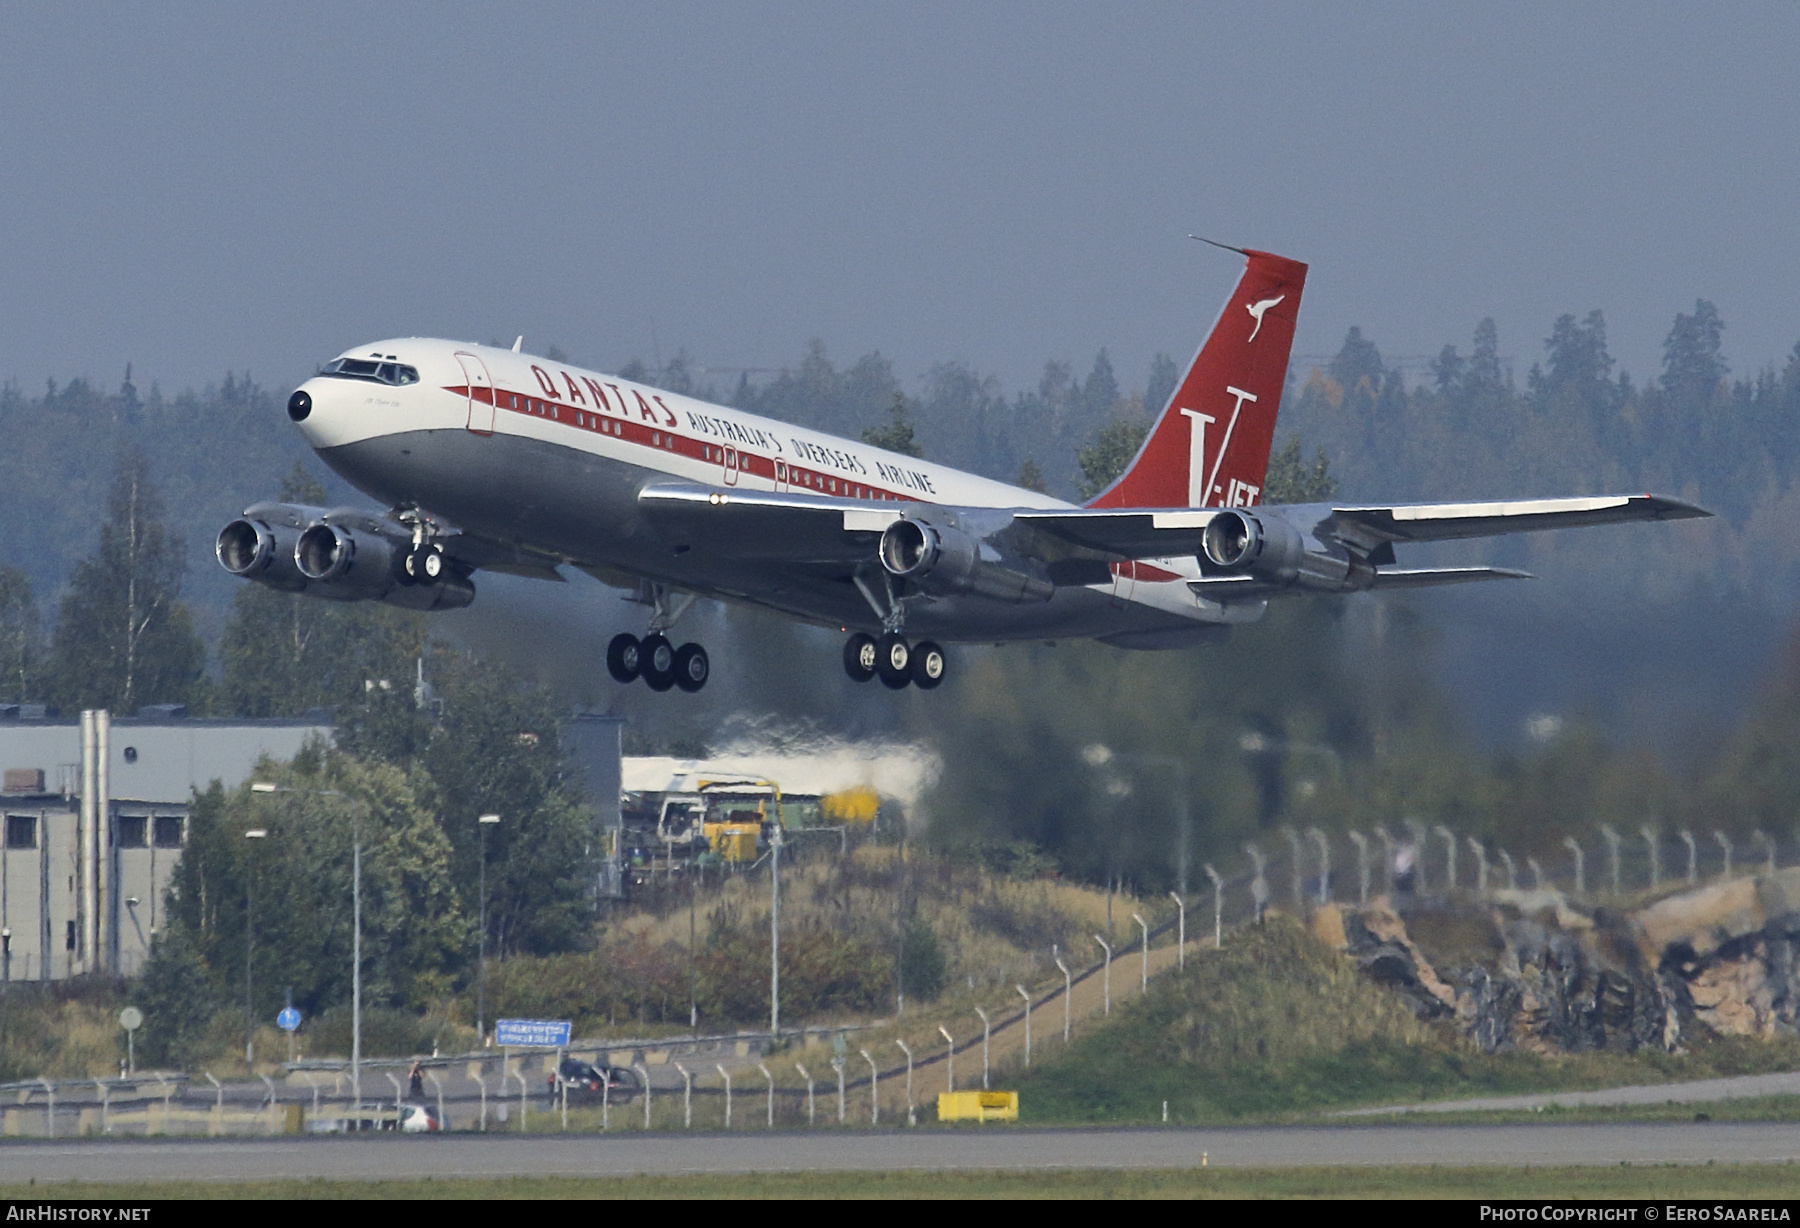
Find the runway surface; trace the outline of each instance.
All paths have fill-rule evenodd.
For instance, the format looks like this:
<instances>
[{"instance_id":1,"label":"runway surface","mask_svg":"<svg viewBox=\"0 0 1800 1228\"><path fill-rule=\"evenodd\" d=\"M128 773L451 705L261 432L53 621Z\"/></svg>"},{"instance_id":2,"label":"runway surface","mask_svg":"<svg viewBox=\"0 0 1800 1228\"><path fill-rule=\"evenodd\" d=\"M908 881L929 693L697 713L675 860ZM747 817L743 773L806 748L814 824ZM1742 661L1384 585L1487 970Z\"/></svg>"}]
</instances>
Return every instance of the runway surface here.
<instances>
[{"instance_id":1,"label":"runway surface","mask_svg":"<svg viewBox=\"0 0 1800 1228\"><path fill-rule=\"evenodd\" d=\"M1315 1165L1548 1165L1642 1163L1764 1163L1800 1160L1800 1128L1783 1123L1677 1123L1671 1124L1446 1126L1418 1125L1112 1130L997 1129L629 1136L578 1135L248 1139L61 1142L23 1140L0 1145L0 1182L88 1180L101 1181L420 1178L474 1176L574 1176L769 1171L1090 1168L1185 1168L1201 1164L1259 1167Z\"/></svg>"},{"instance_id":2,"label":"runway surface","mask_svg":"<svg viewBox=\"0 0 1800 1228\"><path fill-rule=\"evenodd\" d=\"M1706 1103L1731 1099L1800 1094L1800 1072L1783 1072L1593 1090L1429 1102L1344 1111L1333 1116L1352 1117L1416 1113L1530 1110L1542 1107L1657 1105L1672 1103Z\"/></svg>"}]
</instances>

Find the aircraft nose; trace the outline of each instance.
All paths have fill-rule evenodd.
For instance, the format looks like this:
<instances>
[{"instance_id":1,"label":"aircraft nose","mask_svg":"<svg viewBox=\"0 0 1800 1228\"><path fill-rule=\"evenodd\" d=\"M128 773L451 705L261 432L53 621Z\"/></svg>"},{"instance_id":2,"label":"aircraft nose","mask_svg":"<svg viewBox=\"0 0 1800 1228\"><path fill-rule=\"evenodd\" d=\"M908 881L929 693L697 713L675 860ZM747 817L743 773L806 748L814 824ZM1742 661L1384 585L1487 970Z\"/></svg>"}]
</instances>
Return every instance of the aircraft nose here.
<instances>
[{"instance_id":1,"label":"aircraft nose","mask_svg":"<svg viewBox=\"0 0 1800 1228\"><path fill-rule=\"evenodd\" d=\"M287 402L287 411L290 419L297 423L303 421L312 413L313 403L310 394L303 390L296 390Z\"/></svg>"}]
</instances>

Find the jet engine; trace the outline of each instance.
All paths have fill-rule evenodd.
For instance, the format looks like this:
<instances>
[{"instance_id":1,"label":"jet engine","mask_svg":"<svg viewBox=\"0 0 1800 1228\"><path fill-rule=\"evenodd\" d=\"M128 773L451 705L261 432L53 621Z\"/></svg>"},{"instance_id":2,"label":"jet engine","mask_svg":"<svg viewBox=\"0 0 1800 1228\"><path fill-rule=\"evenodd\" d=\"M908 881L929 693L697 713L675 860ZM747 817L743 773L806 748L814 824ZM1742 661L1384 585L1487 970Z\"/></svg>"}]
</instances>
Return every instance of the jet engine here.
<instances>
[{"instance_id":1,"label":"jet engine","mask_svg":"<svg viewBox=\"0 0 1800 1228\"><path fill-rule=\"evenodd\" d=\"M299 536L298 528L279 519L274 523L251 516L257 509L251 509L251 513L228 524L220 533L216 543L216 554L222 566L233 575L286 591L297 592L307 588L306 578L300 574L295 559L295 545Z\"/></svg>"},{"instance_id":2,"label":"jet engine","mask_svg":"<svg viewBox=\"0 0 1800 1228\"><path fill-rule=\"evenodd\" d=\"M913 582L923 591L945 595L969 594L1012 603L1047 602L1055 591L1050 580L1006 565L998 551L986 542L954 524L939 524L910 516L892 523L881 535L878 551L881 563L890 574Z\"/></svg>"},{"instance_id":3,"label":"jet engine","mask_svg":"<svg viewBox=\"0 0 1800 1228\"><path fill-rule=\"evenodd\" d=\"M1202 561L1224 570L1249 573L1261 579L1277 582L1293 581L1300 573L1307 551L1300 534L1283 518L1242 509L1222 509L1208 522L1202 537Z\"/></svg>"}]
</instances>

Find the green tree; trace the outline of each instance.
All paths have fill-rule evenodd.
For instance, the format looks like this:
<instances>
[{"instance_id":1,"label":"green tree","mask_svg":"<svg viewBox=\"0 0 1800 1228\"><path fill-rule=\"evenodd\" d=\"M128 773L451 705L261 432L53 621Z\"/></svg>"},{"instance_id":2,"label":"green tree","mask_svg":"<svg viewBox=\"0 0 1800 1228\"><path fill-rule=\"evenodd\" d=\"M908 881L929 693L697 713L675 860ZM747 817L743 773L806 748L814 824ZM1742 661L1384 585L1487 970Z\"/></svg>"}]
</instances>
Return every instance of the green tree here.
<instances>
[{"instance_id":1,"label":"green tree","mask_svg":"<svg viewBox=\"0 0 1800 1228\"><path fill-rule=\"evenodd\" d=\"M465 898L474 898L479 867L478 815L498 812L502 820L489 831L487 884L490 951L544 954L585 945L593 912L586 895L592 869L590 818L582 799L562 777L561 708L554 696L545 689L522 687L505 668L446 653L435 660L442 703L442 720L431 733L420 760L433 782L435 805L456 855L456 881Z\"/></svg>"},{"instance_id":2,"label":"green tree","mask_svg":"<svg viewBox=\"0 0 1800 1228\"><path fill-rule=\"evenodd\" d=\"M27 702L37 698L40 672L41 638L38 612L28 577L13 567L0 566L0 701Z\"/></svg>"},{"instance_id":3,"label":"green tree","mask_svg":"<svg viewBox=\"0 0 1800 1228\"><path fill-rule=\"evenodd\" d=\"M917 458L923 458L923 452L916 441L914 424L908 409L906 399L902 393L896 391L889 412L889 421L882 426L864 428L861 437L865 443L893 452Z\"/></svg>"},{"instance_id":4,"label":"green tree","mask_svg":"<svg viewBox=\"0 0 1800 1228\"><path fill-rule=\"evenodd\" d=\"M171 921L185 926L215 983L242 988L250 912L254 914L253 1007L260 1018L274 1013L289 987L297 1004L311 1016L350 998L354 832L360 825L363 853L364 994L368 1004L416 1008L443 996L468 958L470 931L453 879L452 852L433 811L419 797L431 785L421 772L409 776L391 765L363 763L315 744L289 764L259 764L256 777L293 791L269 795L214 787L196 797L190 817L188 845L171 881L168 906ZM267 836L252 842L243 834L253 827Z\"/></svg>"},{"instance_id":5,"label":"green tree","mask_svg":"<svg viewBox=\"0 0 1800 1228\"><path fill-rule=\"evenodd\" d=\"M1729 370L1721 354L1721 341L1724 325L1714 304L1699 298L1692 315L1678 314L1664 344L1664 368L1660 382L1663 390L1679 407L1692 408L1705 406Z\"/></svg>"},{"instance_id":6,"label":"green tree","mask_svg":"<svg viewBox=\"0 0 1800 1228\"><path fill-rule=\"evenodd\" d=\"M1311 466L1305 464L1298 435L1291 435L1284 447L1271 458L1267 469L1261 502L1289 504L1327 501L1336 493L1336 482L1329 474L1330 462L1322 450L1316 450Z\"/></svg>"},{"instance_id":7,"label":"green tree","mask_svg":"<svg viewBox=\"0 0 1800 1228\"><path fill-rule=\"evenodd\" d=\"M1143 400L1145 410L1152 415L1161 414L1167 407L1179 384L1180 370L1169 355L1159 352L1153 358L1150 375L1146 385Z\"/></svg>"},{"instance_id":8,"label":"green tree","mask_svg":"<svg viewBox=\"0 0 1800 1228\"><path fill-rule=\"evenodd\" d=\"M943 989L947 967L946 957L936 934L924 919L915 916L902 927L899 955L899 980L901 992L917 1001L930 1001L936 999Z\"/></svg>"},{"instance_id":9,"label":"green tree","mask_svg":"<svg viewBox=\"0 0 1800 1228\"><path fill-rule=\"evenodd\" d=\"M1078 451L1077 458L1083 479L1080 485L1080 496L1084 501L1095 497L1121 475L1142 446L1149 430L1149 424L1141 415L1116 417L1100 429L1089 443Z\"/></svg>"},{"instance_id":10,"label":"green tree","mask_svg":"<svg viewBox=\"0 0 1800 1228\"><path fill-rule=\"evenodd\" d=\"M1017 486L1043 494L1049 493L1041 470L1034 459L1028 456L1021 464L1014 482Z\"/></svg>"},{"instance_id":11,"label":"green tree","mask_svg":"<svg viewBox=\"0 0 1800 1228\"><path fill-rule=\"evenodd\" d=\"M166 526L161 498L151 479L148 460L142 451L130 447L120 457L95 553L78 564L59 610L51 647L50 669L53 695L65 707L102 707L129 714L145 703L196 703L202 697L205 649L179 596L185 567L182 540Z\"/></svg>"},{"instance_id":12,"label":"green tree","mask_svg":"<svg viewBox=\"0 0 1800 1228\"><path fill-rule=\"evenodd\" d=\"M215 1013L231 1001L214 982L186 926L179 921L167 925L154 937L144 969L137 999L144 1013L144 1023L137 1042L139 1060L149 1065L177 1069L189 1068L202 1059L206 1032Z\"/></svg>"}]
</instances>

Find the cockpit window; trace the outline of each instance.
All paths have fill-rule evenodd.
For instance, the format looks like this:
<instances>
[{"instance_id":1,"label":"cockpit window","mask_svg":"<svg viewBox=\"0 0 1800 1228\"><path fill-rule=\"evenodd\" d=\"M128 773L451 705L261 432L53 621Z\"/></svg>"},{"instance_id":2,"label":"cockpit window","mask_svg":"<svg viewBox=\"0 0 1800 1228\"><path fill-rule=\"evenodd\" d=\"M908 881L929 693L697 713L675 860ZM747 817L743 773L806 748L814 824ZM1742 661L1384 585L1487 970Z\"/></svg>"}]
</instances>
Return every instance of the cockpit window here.
<instances>
[{"instance_id":1,"label":"cockpit window","mask_svg":"<svg viewBox=\"0 0 1800 1228\"><path fill-rule=\"evenodd\" d=\"M368 359L339 358L327 363L320 371L321 376L372 381L393 386L402 386L418 383L420 378L418 370L414 367L393 362Z\"/></svg>"}]
</instances>

